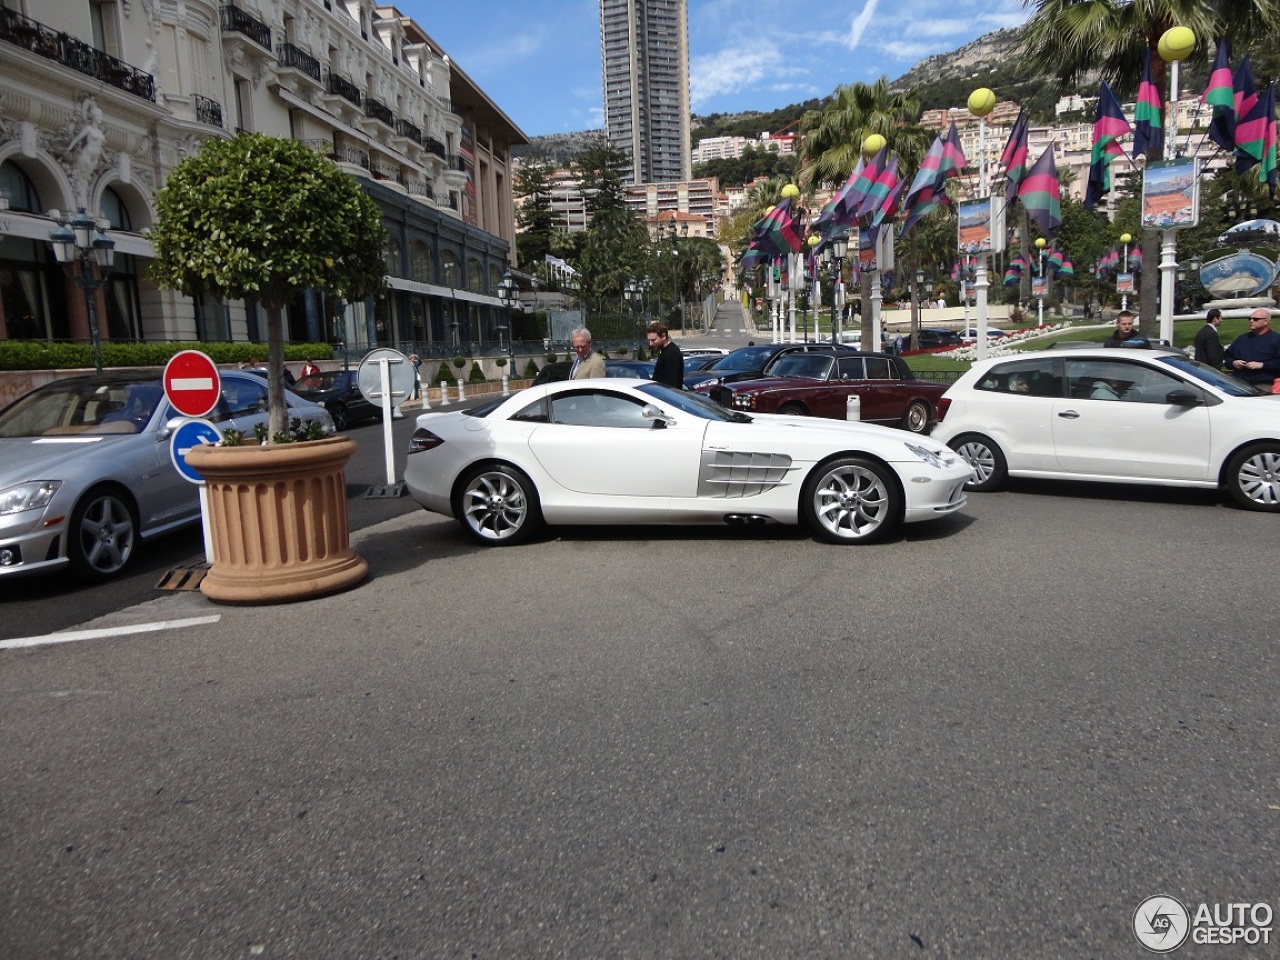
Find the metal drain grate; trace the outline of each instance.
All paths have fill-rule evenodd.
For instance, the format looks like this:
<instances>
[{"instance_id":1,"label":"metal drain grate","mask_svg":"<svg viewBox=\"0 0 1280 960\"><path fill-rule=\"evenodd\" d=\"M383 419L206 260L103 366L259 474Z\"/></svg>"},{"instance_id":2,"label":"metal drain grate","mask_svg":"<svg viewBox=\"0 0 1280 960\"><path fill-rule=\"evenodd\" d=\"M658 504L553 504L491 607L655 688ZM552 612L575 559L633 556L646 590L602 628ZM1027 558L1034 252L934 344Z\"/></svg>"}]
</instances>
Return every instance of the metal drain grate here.
<instances>
[{"instance_id":1,"label":"metal drain grate","mask_svg":"<svg viewBox=\"0 0 1280 960\"><path fill-rule=\"evenodd\" d=\"M174 568L166 572L156 585L156 590L193 591L198 589L201 582L209 570L209 565L206 561Z\"/></svg>"}]
</instances>

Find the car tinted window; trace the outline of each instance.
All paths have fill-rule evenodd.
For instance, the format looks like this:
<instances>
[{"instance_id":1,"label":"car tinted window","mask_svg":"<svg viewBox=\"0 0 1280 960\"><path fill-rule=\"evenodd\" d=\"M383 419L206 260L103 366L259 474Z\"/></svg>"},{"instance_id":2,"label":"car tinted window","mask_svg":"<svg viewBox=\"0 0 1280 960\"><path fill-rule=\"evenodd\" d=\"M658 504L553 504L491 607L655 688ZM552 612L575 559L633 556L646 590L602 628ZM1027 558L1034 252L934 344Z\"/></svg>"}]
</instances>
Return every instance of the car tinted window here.
<instances>
[{"instance_id":1,"label":"car tinted window","mask_svg":"<svg viewBox=\"0 0 1280 960\"><path fill-rule=\"evenodd\" d=\"M634 398L600 391L574 391L550 396L551 422L559 424L598 427L613 427L649 429L653 423L642 416L643 403Z\"/></svg>"},{"instance_id":2,"label":"car tinted window","mask_svg":"<svg viewBox=\"0 0 1280 960\"><path fill-rule=\"evenodd\" d=\"M674 408L703 419L720 421L749 422L750 417L722 406L704 395L686 390L676 390L664 384L650 382L637 387L640 391L651 396Z\"/></svg>"},{"instance_id":3,"label":"car tinted window","mask_svg":"<svg viewBox=\"0 0 1280 960\"><path fill-rule=\"evenodd\" d=\"M548 422L547 404L546 397L542 397L527 406L521 409L510 417L511 420L531 422ZM485 405L489 408L480 415L487 415L499 403ZM476 408L467 412L475 414Z\"/></svg>"},{"instance_id":4,"label":"car tinted window","mask_svg":"<svg viewBox=\"0 0 1280 960\"><path fill-rule=\"evenodd\" d=\"M975 385L975 390L1053 397L1062 396L1061 380L1053 358L1034 358L1025 360L1019 360L993 366Z\"/></svg>"},{"instance_id":5,"label":"car tinted window","mask_svg":"<svg viewBox=\"0 0 1280 960\"><path fill-rule=\"evenodd\" d=\"M1259 389L1232 376L1198 361L1178 356L1163 356L1158 358L1158 362L1178 372L1211 385L1227 395L1240 397L1268 395L1268 391Z\"/></svg>"},{"instance_id":6,"label":"car tinted window","mask_svg":"<svg viewBox=\"0 0 1280 960\"><path fill-rule=\"evenodd\" d=\"M770 368L770 374L774 376L793 376L814 379L826 379L829 370L833 362L831 357L808 353L797 353L780 357Z\"/></svg>"},{"instance_id":7,"label":"car tinted window","mask_svg":"<svg viewBox=\"0 0 1280 960\"><path fill-rule=\"evenodd\" d=\"M866 369L867 379L878 380L882 380L895 379L890 362L888 358L878 357L866 357Z\"/></svg>"},{"instance_id":8,"label":"car tinted window","mask_svg":"<svg viewBox=\"0 0 1280 960\"><path fill-rule=\"evenodd\" d=\"M772 346L742 348L729 353L713 364L709 369L720 371L743 371L760 369L763 365L773 354L777 348Z\"/></svg>"},{"instance_id":9,"label":"car tinted window","mask_svg":"<svg viewBox=\"0 0 1280 960\"><path fill-rule=\"evenodd\" d=\"M860 357L841 357L838 362L838 366L839 376L844 379L854 379L856 380L865 379L864 359Z\"/></svg>"},{"instance_id":10,"label":"car tinted window","mask_svg":"<svg viewBox=\"0 0 1280 960\"><path fill-rule=\"evenodd\" d=\"M227 409L226 416L233 417L248 416L263 412L268 408L267 391L267 384L259 378L222 378L222 397Z\"/></svg>"}]
</instances>

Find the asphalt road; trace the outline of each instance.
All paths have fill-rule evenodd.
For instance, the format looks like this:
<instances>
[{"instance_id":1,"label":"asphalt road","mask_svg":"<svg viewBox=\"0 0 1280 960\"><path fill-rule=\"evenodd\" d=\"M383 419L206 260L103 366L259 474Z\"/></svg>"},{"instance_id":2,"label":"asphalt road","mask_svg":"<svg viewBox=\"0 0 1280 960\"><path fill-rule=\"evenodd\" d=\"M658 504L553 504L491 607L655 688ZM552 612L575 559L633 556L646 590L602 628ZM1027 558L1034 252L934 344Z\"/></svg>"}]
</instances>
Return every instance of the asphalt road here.
<instances>
[{"instance_id":1,"label":"asphalt road","mask_svg":"<svg viewBox=\"0 0 1280 960\"><path fill-rule=\"evenodd\" d=\"M966 511L877 547L827 547L794 530L563 529L517 549L474 547L453 523L413 510L356 534L372 578L344 595L270 608L217 607L196 594L171 594L91 624L98 627L217 616L213 622L0 653L0 955L4 958L650 958L1142 958L1130 924L1143 898L1166 893L1189 905L1272 900L1280 886L1280 738L1276 730L1274 586L1278 518L1236 511L1211 494L1023 483L1006 493L974 496ZM1271 947L1184 946L1176 957L1276 957Z\"/></svg>"}]
</instances>

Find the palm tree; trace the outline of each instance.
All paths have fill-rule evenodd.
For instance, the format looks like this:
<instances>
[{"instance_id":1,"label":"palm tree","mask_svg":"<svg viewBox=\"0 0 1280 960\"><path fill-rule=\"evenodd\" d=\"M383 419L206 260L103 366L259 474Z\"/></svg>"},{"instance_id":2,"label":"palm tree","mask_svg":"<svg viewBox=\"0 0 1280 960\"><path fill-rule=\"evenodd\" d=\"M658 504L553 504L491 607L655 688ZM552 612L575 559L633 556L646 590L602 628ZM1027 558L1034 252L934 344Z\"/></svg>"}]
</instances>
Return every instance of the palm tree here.
<instances>
[{"instance_id":1,"label":"palm tree","mask_svg":"<svg viewBox=\"0 0 1280 960\"><path fill-rule=\"evenodd\" d=\"M843 182L855 168L864 138L873 134L884 136L893 150L895 133L902 125L918 118L920 111L919 101L914 95L891 92L887 78L883 76L873 84L855 83L839 87L828 102L819 110L807 112L801 119L799 130L802 137L800 186L811 190L819 184L837 184Z\"/></svg>"},{"instance_id":2,"label":"palm tree","mask_svg":"<svg viewBox=\"0 0 1280 960\"><path fill-rule=\"evenodd\" d=\"M1260 35L1275 39L1276 15L1280 10L1277 0L1146 0L1140 3L1127 0L1022 0L1024 8L1035 9L1023 32L1024 64L1033 71L1050 74L1056 79L1060 91L1072 89L1086 77L1098 77L1122 91L1135 90L1141 74L1144 53L1150 50L1153 80L1159 91L1166 91L1165 66L1157 51L1159 39L1172 26L1190 27L1205 50L1219 37L1255 41ZM1141 273L1140 316L1150 319L1156 315L1158 271L1149 268ZM1159 234L1155 231L1143 231L1142 251L1145 264L1157 264L1159 256Z\"/></svg>"}]
</instances>

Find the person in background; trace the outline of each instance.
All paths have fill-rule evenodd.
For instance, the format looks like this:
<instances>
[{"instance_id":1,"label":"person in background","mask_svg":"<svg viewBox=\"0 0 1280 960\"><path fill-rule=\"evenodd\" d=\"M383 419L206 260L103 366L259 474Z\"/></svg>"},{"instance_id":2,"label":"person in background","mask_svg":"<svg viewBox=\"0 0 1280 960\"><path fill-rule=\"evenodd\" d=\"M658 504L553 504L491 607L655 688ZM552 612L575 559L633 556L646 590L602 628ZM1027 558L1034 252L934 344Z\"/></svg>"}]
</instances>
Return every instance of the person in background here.
<instances>
[{"instance_id":1,"label":"person in background","mask_svg":"<svg viewBox=\"0 0 1280 960\"><path fill-rule=\"evenodd\" d=\"M657 353L652 379L657 382L666 384L678 390L683 388L684 370L683 356L679 347L670 338L667 326L659 321L654 321L647 327L647 338L651 352Z\"/></svg>"},{"instance_id":2,"label":"person in background","mask_svg":"<svg viewBox=\"0 0 1280 960\"><path fill-rule=\"evenodd\" d=\"M1116 328L1111 336L1102 343L1108 347L1119 346L1127 343L1146 344L1147 339L1135 326L1135 316L1132 311L1122 309L1116 318Z\"/></svg>"},{"instance_id":3,"label":"person in background","mask_svg":"<svg viewBox=\"0 0 1280 960\"><path fill-rule=\"evenodd\" d=\"M587 379L607 376L606 364L603 357L594 351L592 336L588 328L580 327L572 331L571 342L575 357L569 379Z\"/></svg>"},{"instance_id":4,"label":"person in background","mask_svg":"<svg viewBox=\"0 0 1280 960\"><path fill-rule=\"evenodd\" d=\"M304 379L320 374L321 370L312 358L308 357L301 369L299 377Z\"/></svg>"},{"instance_id":5,"label":"person in background","mask_svg":"<svg viewBox=\"0 0 1280 960\"><path fill-rule=\"evenodd\" d=\"M1270 311L1264 308L1259 308L1252 311L1249 318L1249 330L1234 340L1226 349L1224 353L1226 368L1238 378L1266 390L1270 390L1276 378L1280 376L1280 334L1270 329Z\"/></svg>"},{"instance_id":6,"label":"person in background","mask_svg":"<svg viewBox=\"0 0 1280 960\"><path fill-rule=\"evenodd\" d=\"M1222 345L1218 329L1222 321L1221 311L1217 307L1207 310L1205 325L1196 334L1193 344L1195 359L1217 369L1221 369L1224 357L1224 349Z\"/></svg>"},{"instance_id":7,"label":"person in background","mask_svg":"<svg viewBox=\"0 0 1280 960\"><path fill-rule=\"evenodd\" d=\"M409 359L414 371L413 398L415 400L421 399L421 361L417 354L410 354Z\"/></svg>"}]
</instances>

